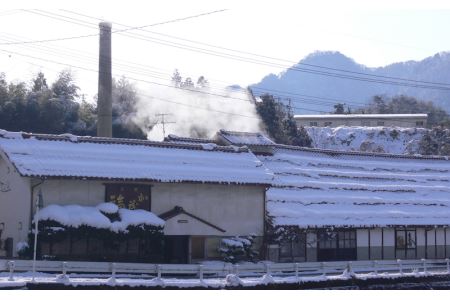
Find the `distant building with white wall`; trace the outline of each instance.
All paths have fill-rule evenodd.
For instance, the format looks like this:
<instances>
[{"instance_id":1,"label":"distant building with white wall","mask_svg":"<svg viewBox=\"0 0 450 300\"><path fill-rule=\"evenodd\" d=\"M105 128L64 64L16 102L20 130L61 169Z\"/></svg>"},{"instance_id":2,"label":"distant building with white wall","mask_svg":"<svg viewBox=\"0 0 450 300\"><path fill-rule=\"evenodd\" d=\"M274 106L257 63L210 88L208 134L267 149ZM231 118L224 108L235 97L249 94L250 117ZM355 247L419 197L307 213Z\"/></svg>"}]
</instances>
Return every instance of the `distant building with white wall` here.
<instances>
[{"instance_id":1,"label":"distant building with white wall","mask_svg":"<svg viewBox=\"0 0 450 300\"><path fill-rule=\"evenodd\" d=\"M374 127L378 126L389 127L419 127L421 128L426 127L428 114L324 114L322 115L295 115L294 118L296 121L298 126L309 127L328 127L351 126L355 126Z\"/></svg>"}]
</instances>

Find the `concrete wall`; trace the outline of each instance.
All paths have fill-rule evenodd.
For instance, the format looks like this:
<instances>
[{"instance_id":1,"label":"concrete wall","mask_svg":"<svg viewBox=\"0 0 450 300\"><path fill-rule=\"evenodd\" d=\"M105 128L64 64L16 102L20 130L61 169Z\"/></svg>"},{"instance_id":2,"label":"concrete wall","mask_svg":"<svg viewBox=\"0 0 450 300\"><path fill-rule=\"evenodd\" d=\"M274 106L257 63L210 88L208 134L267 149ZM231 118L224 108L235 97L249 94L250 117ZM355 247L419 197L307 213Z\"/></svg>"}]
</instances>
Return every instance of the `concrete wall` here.
<instances>
[{"instance_id":1,"label":"concrete wall","mask_svg":"<svg viewBox=\"0 0 450 300\"><path fill-rule=\"evenodd\" d=\"M351 126L382 126L389 127L393 126L402 127L426 127L427 119L418 117L413 118L401 119L394 119L390 120L387 118L360 118L354 119L346 118L345 115L341 118L308 118L304 117L300 118L295 118L297 126L311 127L309 126L326 127ZM423 122L423 125L416 125L416 122ZM327 122L332 122L329 126ZM313 125L316 123L318 125Z\"/></svg>"},{"instance_id":2,"label":"concrete wall","mask_svg":"<svg viewBox=\"0 0 450 300\"><path fill-rule=\"evenodd\" d=\"M4 229L0 237L0 239L4 241L8 238L13 238L13 255L16 256L16 246L18 242L27 241L27 236L29 227L30 207L31 198L30 191L30 180L19 175L15 169L5 158L1 152L0 155L0 223L4 223ZM7 252L2 249L0 251L0 257L6 256Z\"/></svg>"},{"instance_id":3,"label":"concrete wall","mask_svg":"<svg viewBox=\"0 0 450 300\"><path fill-rule=\"evenodd\" d=\"M152 212L158 215L172 209L176 206L181 206L188 212L227 231L223 233L215 229L185 215L180 215L169 222L164 234L171 235L202 235L229 236L254 234L262 237L264 229L264 187L258 186L203 184L175 183L153 183L151 190L151 202ZM76 204L93 206L105 201L105 189L104 182L100 181L76 180L48 180L42 186L44 206L51 204ZM178 223L179 219L187 220L189 223Z\"/></svg>"}]
</instances>

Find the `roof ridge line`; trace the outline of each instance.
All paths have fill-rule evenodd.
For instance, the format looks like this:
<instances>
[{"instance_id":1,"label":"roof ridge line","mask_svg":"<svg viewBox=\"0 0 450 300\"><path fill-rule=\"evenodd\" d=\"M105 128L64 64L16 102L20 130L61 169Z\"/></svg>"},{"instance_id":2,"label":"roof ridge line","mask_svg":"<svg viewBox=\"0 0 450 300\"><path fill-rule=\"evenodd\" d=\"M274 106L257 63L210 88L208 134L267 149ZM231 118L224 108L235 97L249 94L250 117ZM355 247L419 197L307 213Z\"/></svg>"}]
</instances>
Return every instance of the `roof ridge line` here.
<instances>
[{"instance_id":1,"label":"roof ridge line","mask_svg":"<svg viewBox=\"0 0 450 300\"><path fill-rule=\"evenodd\" d=\"M23 139L35 138L41 140L66 141L74 143L84 142L91 143L97 143L102 144L107 143L111 144L134 145L160 147L175 148L191 150L211 151L235 153L251 153L247 147L223 146L215 144L215 147L203 147L203 144L189 144L173 142L144 140L124 138L81 136L68 133L60 134L48 134L20 132L12 132L0 129L0 138L17 139L19 136L4 136L10 133L17 135L21 135Z\"/></svg>"}]
</instances>

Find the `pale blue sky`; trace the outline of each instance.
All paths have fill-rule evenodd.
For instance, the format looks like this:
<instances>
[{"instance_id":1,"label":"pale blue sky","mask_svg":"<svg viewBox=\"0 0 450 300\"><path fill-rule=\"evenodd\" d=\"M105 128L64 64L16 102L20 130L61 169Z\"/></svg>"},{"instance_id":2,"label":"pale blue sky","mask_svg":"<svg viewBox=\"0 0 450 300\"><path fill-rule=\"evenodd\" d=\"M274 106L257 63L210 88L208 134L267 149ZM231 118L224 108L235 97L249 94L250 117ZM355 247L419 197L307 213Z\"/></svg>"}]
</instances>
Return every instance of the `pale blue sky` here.
<instances>
[{"instance_id":1,"label":"pale blue sky","mask_svg":"<svg viewBox=\"0 0 450 300\"><path fill-rule=\"evenodd\" d=\"M133 26L139 26L225 8L227 11L195 19L147 28L153 31L192 40L297 62L308 54L316 50L326 50L339 51L360 63L372 67L408 60L419 60L438 52L450 50L450 5L443 1L321 1L265 1L194 1L152 1L144 5L144 1L99 2L91 3L87 1L76 2L76 7L63 7L62 2L44 1L39 14L54 13L91 22L96 26L97 21L57 10L61 8ZM116 75L122 74L146 81L165 82L175 68L180 69L182 75L196 77L203 75L219 85L235 84L246 85L257 82L268 73L280 73L283 69L218 57L118 35L113 36L113 70ZM96 92L96 74L82 69L97 69L96 57L98 49L97 37L32 45L0 45L0 71L7 73L8 79L27 80L40 69L52 80L56 72L65 67L55 62L77 66L73 69L84 92L91 96ZM26 11L14 11L10 9L37 7L20 1L15 3L15 7L4 7L0 12L0 44L14 39L27 40L37 40L97 33L97 30L61 21ZM186 44L186 42L148 33L135 31L146 36ZM201 45L188 43L192 46L221 51ZM120 59L123 64L138 63L131 67L118 64ZM277 62L288 66L290 62ZM141 83L143 89L151 88Z\"/></svg>"}]
</instances>

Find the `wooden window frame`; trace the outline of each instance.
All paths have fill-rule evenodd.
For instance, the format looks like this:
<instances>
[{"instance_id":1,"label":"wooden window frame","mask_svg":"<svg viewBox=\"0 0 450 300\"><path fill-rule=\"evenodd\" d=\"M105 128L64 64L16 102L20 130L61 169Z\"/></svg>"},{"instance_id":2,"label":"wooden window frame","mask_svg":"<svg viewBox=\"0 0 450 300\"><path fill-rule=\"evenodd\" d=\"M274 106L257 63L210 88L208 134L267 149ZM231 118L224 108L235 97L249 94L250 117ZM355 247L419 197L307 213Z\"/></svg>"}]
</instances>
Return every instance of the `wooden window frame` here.
<instances>
[{"instance_id":1,"label":"wooden window frame","mask_svg":"<svg viewBox=\"0 0 450 300\"><path fill-rule=\"evenodd\" d=\"M298 258L304 258L305 262L306 261L307 249L307 233L303 233L302 235L303 235L301 239L297 241L287 241L280 243L279 252L279 257L284 259L289 258L293 259ZM295 256L294 253L294 244L298 244L299 250L302 250L304 254L303 256ZM289 255L282 255L281 253L282 245L285 245L289 247ZM303 241L303 246L302 244Z\"/></svg>"},{"instance_id":2,"label":"wooden window frame","mask_svg":"<svg viewBox=\"0 0 450 300\"><path fill-rule=\"evenodd\" d=\"M408 249L409 250L414 250L415 252L415 256L417 259L417 228L404 228L398 229L400 228L395 228L394 234L395 240L395 257L397 257L397 251L404 251L404 257L407 258ZM405 244L404 248L399 248L399 246L397 242L397 233L400 232L404 232L404 238ZM408 232L414 232L414 247L409 247L408 244Z\"/></svg>"}]
</instances>

